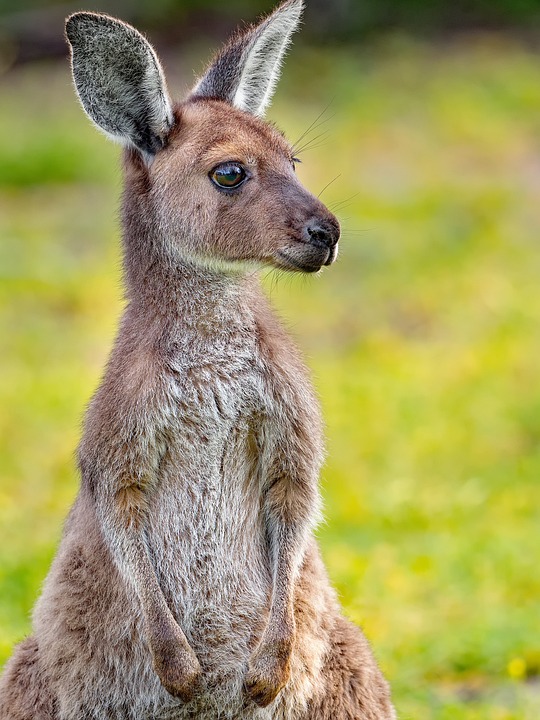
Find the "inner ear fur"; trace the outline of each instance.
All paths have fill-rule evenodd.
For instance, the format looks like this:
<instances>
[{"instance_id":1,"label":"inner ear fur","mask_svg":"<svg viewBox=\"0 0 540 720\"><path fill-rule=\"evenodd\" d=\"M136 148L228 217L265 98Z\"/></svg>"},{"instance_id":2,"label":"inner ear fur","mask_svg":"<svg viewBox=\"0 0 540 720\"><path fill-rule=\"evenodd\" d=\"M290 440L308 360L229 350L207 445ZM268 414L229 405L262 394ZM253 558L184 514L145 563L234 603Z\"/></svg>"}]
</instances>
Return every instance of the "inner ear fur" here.
<instances>
[{"instance_id":1,"label":"inner ear fur","mask_svg":"<svg viewBox=\"0 0 540 720\"><path fill-rule=\"evenodd\" d=\"M73 77L77 94L86 113L97 126L109 136L125 145L135 147L147 156L152 156L164 145L166 137L173 123L173 114L162 68L153 48L141 34L128 24L103 14L81 12L71 15L66 22L66 35L70 45Z\"/></svg>"},{"instance_id":2,"label":"inner ear fur","mask_svg":"<svg viewBox=\"0 0 540 720\"><path fill-rule=\"evenodd\" d=\"M285 0L274 12L257 24L237 32L217 55L191 93L193 97L209 97L226 101L238 108L262 117L270 102L280 75L281 64L294 32L299 26L303 9L303 0Z\"/></svg>"}]
</instances>

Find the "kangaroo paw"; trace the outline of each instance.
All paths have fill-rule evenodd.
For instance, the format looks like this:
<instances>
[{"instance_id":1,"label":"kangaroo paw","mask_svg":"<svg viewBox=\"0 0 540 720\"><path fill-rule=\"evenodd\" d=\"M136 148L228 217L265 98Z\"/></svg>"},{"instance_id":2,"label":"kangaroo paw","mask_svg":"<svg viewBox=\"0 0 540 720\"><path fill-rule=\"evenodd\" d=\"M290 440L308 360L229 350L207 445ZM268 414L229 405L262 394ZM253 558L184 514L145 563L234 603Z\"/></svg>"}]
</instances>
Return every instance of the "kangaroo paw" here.
<instances>
[{"instance_id":1,"label":"kangaroo paw","mask_svg":"<svg viewBox=\"0 0 540 720\"><path fill-rule=\"evenodd\" d=\"M185 648L180 646L174 646L167 652L154 656L154 666L161 683L170 694L186 702L192 699L204 686L201 668L197 658L189 646Z\"/></svg>"},{"instance_id":2,"label":"kangaroo paw","mask_svg":"<svg viewBox=\"0 0 540 720\"><path fill-rule=\"evenodd\" d=\"M266 707L276 698L288 681L290 676L290 657L292 649L291 639L283 641L263 642L256 650L250 660L245 680L245 685L247 693L254 702L261 707Z\"/></svg>"}]
</instances>

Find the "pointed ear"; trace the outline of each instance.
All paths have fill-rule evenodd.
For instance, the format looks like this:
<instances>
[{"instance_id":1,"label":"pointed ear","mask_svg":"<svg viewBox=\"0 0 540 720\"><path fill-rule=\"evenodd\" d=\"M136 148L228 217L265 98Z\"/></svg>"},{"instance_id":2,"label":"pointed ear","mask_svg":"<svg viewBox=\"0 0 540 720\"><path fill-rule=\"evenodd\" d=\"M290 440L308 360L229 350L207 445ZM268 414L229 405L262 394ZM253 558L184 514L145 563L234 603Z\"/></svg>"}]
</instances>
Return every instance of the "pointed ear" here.
<instances>
[{"instance_id":1,"label":"pointed ear","mask_svg":"<svg viewBox=\"0 0 540 720\"><path fill-rule=\"evenodd\" d=\"M192 97L210 97L226 101L238 108L259 116L263 115L272 97L280 72L281 64L294 32L298 28L303 8L303 0L286 0L270 15L258 24L236 34L217 56L192 92Z\"/></svg>"},{"instance_id":2,"label":"pointed ear","mask_svg":"<svg viewBox=\"0 0 540 720\"><path fill-rule=\"evenodd\" d=\"M142 152L148 159L163 146L165 137L173 123L172 109L162 69L154 50L142 35L131 26L106 15L84 12L72 14L66 21L66 35L71 47L71 56L73 76L77 93L84 109L93 122L109 136L125 145L133 146Z\"/></svg>"}]
</instances>

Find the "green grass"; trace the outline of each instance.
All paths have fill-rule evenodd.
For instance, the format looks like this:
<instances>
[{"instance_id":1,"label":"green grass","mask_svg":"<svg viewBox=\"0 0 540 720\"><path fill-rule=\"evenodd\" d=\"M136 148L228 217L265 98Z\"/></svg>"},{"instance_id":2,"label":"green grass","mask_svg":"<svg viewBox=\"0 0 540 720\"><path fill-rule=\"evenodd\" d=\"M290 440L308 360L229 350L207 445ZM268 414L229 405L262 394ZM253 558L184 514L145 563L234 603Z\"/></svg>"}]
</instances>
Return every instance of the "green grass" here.
<instances>
[{"instance_id":1,"label":"green grass","mask_svg":"<svg viewBox=\"0 0 540 720\"><path fill-rule=\"evenodd\" d=\"M363 626L390 681L401 719L423 720L535 720L540 715L539 528L540 520L540 287L540 211L540 59L514 40L486 36L439 48L395 37L360 51L293 51L271 114L294 140L332 99L322 145L304 154L299 174L316 194L339 173L321 197L330 205L351 197L340 213L344 229L340 261L317 278L267 278L268 289L306 354L324 407L329 453L322 479L327 521L319 533L328 568L348 614ZM0 391L0 664L29 629L29 615L59 538L62 521L78 487L73 460L83 408L98 381L121 307L117 212L117 150L91 129L74 101L65 66L28 66L2 79L0 87L0 308L2 347Z\"/></svg>"}]
</instances>

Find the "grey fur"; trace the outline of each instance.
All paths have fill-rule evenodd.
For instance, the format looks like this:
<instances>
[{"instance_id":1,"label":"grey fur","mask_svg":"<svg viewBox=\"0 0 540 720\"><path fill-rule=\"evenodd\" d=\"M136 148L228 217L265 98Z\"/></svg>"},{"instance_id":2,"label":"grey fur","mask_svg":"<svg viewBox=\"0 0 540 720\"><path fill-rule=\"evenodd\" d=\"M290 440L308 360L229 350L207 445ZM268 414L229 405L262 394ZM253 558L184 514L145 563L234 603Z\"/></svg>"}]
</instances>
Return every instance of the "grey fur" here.
<instances>
[{"instance_id":1,"label":"grey fur","mask_svg":"<svg viewBox=\"0 0 540 720\"><path fill-rule=\"evenodd\" d=\"M283 3L270 15L260 23L236 34L225 46L211 64L204 76L200 79L193 92L195 96L216 98L229 102L240 109L258 116L263 116L273 94L280 72L281 63L295 31L299 25L303 8L303 0L288 0Z\"/></svg>"},{"instance_id":2,"label":"grey fur","mask_svg":"<svg viewBox=\"0 0 540 720\"><path fill-rule=\"evenodd\" d=\"M140 33L127 24L103 14L81 12L71 15L66 24L66 34L71 47L72 70L76 89L84 110L96 125L107 134L124 144L131 144L146 154L151 156L163 146L165 138L172 124L172 111L162 69L155 53L150 45Z\"/></svg>"}]
</instances>

